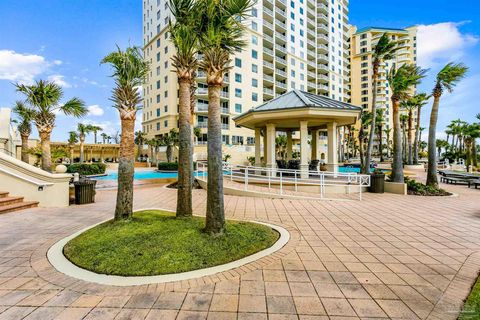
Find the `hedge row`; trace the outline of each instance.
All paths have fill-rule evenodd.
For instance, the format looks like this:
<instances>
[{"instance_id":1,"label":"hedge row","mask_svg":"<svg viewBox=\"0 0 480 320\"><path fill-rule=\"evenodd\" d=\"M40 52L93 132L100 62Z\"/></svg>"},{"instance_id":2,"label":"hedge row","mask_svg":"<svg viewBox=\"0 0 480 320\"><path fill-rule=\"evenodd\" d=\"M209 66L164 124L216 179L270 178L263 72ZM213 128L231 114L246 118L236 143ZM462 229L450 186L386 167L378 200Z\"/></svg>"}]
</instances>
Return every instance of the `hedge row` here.
<instances>
[{"instance_id":1,"label":"hedge row","mask_svg":"<svg viewBox=\"0 0 480 320\"><path fill-rule=\"evenodd\" d=\"M68 165L67 170L68 173L79 173L80 176L93 175L104 174L106 170L106 165L102 163L87 164L83 164L77 163L79 164L72 164Z\"/></svg>"}]
</instances>

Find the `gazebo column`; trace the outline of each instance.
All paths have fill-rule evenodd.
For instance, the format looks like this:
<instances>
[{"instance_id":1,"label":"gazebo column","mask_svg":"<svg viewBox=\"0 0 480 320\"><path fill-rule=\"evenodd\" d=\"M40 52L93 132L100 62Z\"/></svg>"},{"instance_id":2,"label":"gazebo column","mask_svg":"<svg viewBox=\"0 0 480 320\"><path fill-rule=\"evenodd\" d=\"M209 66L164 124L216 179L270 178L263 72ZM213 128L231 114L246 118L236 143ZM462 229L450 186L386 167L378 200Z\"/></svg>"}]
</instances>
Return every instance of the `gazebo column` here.
<instances>
[{"instance_id":1,"label":"gazebo column","mask_svg":"<svg viewBox=\"0 0 480 320\"><path fill-rule=\"evenodd\" d=\"M263 157L262 166L266 166L267 162L267 130L265 126L263 134Z\"/></svg>"},{"instance_id":2,"label":"gazebo column","mask_svg":"<svg viewBox=\"0 0 480 320\"><path fill-rule=\"evenodd\" d=\"M255 165L256 167L260 167L262 166L261 155L261 128L255 128Z\"/></svg>"},{"instance_id":3,"label":"gazebo column","mask_svg":"<svg viewBox=\"0 0 480 320\"><path fill-rule=\"evenodd\" d=\"M300 163L301 177L304 178L308 178L309 173L308 172L308 122L306 121L300 121L300 159L301 159Z\"/></svg>"},{"instance_id":4,"label":"gazebo column","mask_svg":"<svg viewBox=\"0 0 480 320\"><path fill-rule=\"evenodd\" d=\"M286 157L287 161L289 161L293 159L293 150L292 135L292 131L290 130L289 129L286 133L287 137L286 152Z\"/></svg>"},{"instance_id":5,"label":"gazebo column","mask_svg":"<svg viewBox=\"0 0 480 320\"><path fill-rule=\"evenodd\" d=\"M312 138L311 143L311 160L318 160L318 136L319 130L317 129L311 131Z\"/></svg>"},{"instance_id":6,"label":"gazebo column","mask_svg":"<svg viewBox=\"0 0 480 320\"><path fill-rule=\"evenodd\" d=\"M101 147L101 158L100 160L103 164L104 160L104 149L105 148Z\"/></svg>"},{"instance_id":7,"label":"gazebo column","mask_svg":"<svg viewBox=\"0 0 480 320\"><path fill-rule=\"evenodd\" d=\"M275 144L276 133L275 124L270 123L266 125L266 150L267 148L266 157L266 167L272 169L276 168ZM276 175L274 171L272 171L272 175Z\"/></svg>"},{"instance_id":8,"label":"gazebo column","mask_svg":"<svg viewBox=\"0 0 480 320\"><path fill-rule=\"evenodd\" d=\"M337 124L336 122L332 122L327 124L328 146L328 159L327 170L333 172L338 172L338 158L337 147L338 147L337 140Z\"/></svg>"}]
</instances>

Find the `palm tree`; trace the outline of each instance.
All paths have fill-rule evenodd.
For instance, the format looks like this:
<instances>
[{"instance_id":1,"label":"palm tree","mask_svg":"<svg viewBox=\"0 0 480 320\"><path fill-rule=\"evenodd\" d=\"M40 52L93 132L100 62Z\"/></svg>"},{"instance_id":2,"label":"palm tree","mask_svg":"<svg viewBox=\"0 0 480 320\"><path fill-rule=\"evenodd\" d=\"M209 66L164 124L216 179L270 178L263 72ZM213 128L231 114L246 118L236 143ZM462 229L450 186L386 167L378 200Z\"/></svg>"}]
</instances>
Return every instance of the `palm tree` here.
<instances>
[{"instance_id":1,"label":"palm tree","mask_svg":"<svg viewBox=\"0 0 480 320\"><path fill-rule=\"evenodd\" d=\"M390 158L390 145L391 143L390 136L392 129L393 128L386 128L384 131L386 135L387 145L387 158Z\"/></svg>"},{"instance_id":2,"label":"palm tree","mask_svg":"<svg viewBox=\"0 0 480 320\"><path fill-rule=\"evenodd\" d=\"M364 171L364 167L365 167L369 168L366 170L370 170L370 164L366 164L365 161L364 152L364 148L365 140L367 139L367 135L365 131L368 127L371 121L372 116L370 111L363 111L361 117L360 122L361 124L358 135L359 145L359 153L361 165L361 170Z\"/></svg>"},{"instance_id":3,"label":"palm tree","mask_svg":"<svg viewBox=\"0 0 480 320\"><path fill-rule=\"evenodd\" d=\"M79 123L77 127L79 142L80 140L80 163L85 163L84 146L85 140L87 134L93 131L93 130L91 125L87 125L80 123Z\"/></svg>"},{"instance_id":4,"label":"palm tree","mask_svg":"<svg viewBox=\"0 0 480 320\"><path fill-rule=\"evenodd\" d=\"M115 80L115 86L111 99L114 103L114 107L118 110L121 123L121 131L120 152L118 172L118 180L117 197L115 213L115 220L131 220L133 209L133 184L135 153L134 150L134 133L136 113L142 100L141 94L138 89L143 83L149 71L149 66L144 60L141 51L138 47L127 47L124 52L117 46L117 50L107 55L101 62L110 64L113 69L112 75Z\"/></svg>"},{"instance_id":5,"label":"palm tree","mask_svg":"<svg viewBox=\"0 0 480 320\"><path fill-rule=\"evenodd\" d=\"M412 90L415 86L419 84L421 79L425 76L425 71L414 65L405 64L398 68L392 68L387 76L392 93L391 97L393 113L393 148L394 158L392 164L392 181L402 183L404 182L402 154L402 141L400 123L400 114L399 110L401 101L403 101L410 98Z\"/></svg>"},{"instance_id":6,"label":"palm tree","mask_svg":"<svg viewBox=\"0 0 480 320\"><path fill-rule=\"evenodd\" d=\"M28 140L31 133L32 129L31 123L35 114L33 110L24 104L23 102L17 101L14 106L13 111L16 115L19 121L17 128L20 134L21 138L21 160L26 163L29 163Z\"/></svg>"},{"instance_id":7,"label":"palm tree","mask_svg":"<svg viewBox=\"0 0 480 320\"><path fill-rule=\"evenodd\" d=\"M231 55L242 50L247 44L244 36L246 27L242 25L253 5L253 0L233 0L229 1L207 0L198 0L202 11L197 19L200 23L198 29L200 37L200 47L204 57L199 67L206 71L207 78L209 107L208 108L208 176L206 222L205 231L213 236L223 234L225 227L224 202L223 193L222 144L220 102L220 95L224 82L224 76L230 68Z\"/></svg>"},{"instance_id":8,"label":"palm tree","mask_svg":"<svg viewBox=\"0 0 480 320\"><path fill-rule=\"evenodd\" d=\"M413 164L418 164L418 150L421 137L420 133L421 111L422 107L427 103L430 98L430 96L425 93L419 93L421 94L416 94L413 98L417 107L417 118L416 125L414 142L413 149Z\"/></svg>"},{"instance_id":9,"label":"palm tree","mask_svg":"<svg viewBox=\"0 0 480 320\"><path fill-rule=\"evenodd\" d=\"M77 98L73 98L62 105L61 102L63 95L63 90L58 84L49 81L39 80L32 85L16 84L17 91L25 95L26 101L33 110L33 117L32 119L36 126L40 136L41 144L42 161L41 165L42 169L51 172L52 166L50 144L50 139L52 131L55 125L56 115L59 112L68 116L81 117L87 114L88 111L83 101Z\"/></svg>"},{"instance_id":10,"label":"palm tree","mask_svg":"<svg viewBox=\"0 0 480 320\"><path fill-rule=\"evenodd\" d=\"M376 132L378 136L378 148L380 156L380 162L384 162L383 145L383 127L385 122L384 113L384 109L377 109L376 122Z\"/></svg>"},{"instance_id":11,"label":"palm tree","mask_svg":"<svg viewBox=\"0 0 480 320\"><path fill-rule=\"evenodd\" d=\"M444 91L452 92L454 88L465 75L468 69L464 64L460 64L449 63L437 74L436 83L433 92L434 100L430 117L430 122L428 144L428 163L427 178L426 185L437 187L438 185L437 170L437 166L435 154L436 148L436 129L439 109L440 99Z\"/></svg>"},{"instance_id":12,"label":"palm tree","mask_svg":"<svg viewBox=\"0 0 480 320\"><path fill-rule=\"evenodd\" d=\"M157 149L160 144L160 140L157 138L152 138L154 139L150 139L146 142L149 147L150 151L150 158L152 163L155 164L157 163Z\"/></svg>"},{"instance_id":13,"label":"palm tree","mask_svg":"<svg viewBox=\"0 0 480 320\"><path fill-rule=\"evenodd\" d=\"M407 124L409 121L409 116L405 114L400 114L400 119L402 134L402 151L403 149L402 156L403 162L406 163L407 161L407 152L405 152L407 149ZM401 104L402 105L403 101Z\"/></svg>"},{"instance_id":14,"label":"palm tree","mask_svg":"<svg viewBox=\"0 0 480 320\"><path fill-rule=\"evenodd\" d=\"M442 153L442 149L446 149L449 145L447 141L445 140L439 139L438 138L436 142L437 150L437 157L440 158Z\"/></svg>"},{"instance_id":15,"label":"palm tree","mask_svg":"<svg viewBox=\"0 0 480 320\"><path fill-rule=\"evenodd\" d=\"M97 134L99 131L103 131L103 129L101 127L93 125L91 125L91 132L93 132L94 136L94 144L97 144Z\"/></svg>"},{"instance_id":16,"label":"palm tree","mask_svg":"<svg viewBox=\"0 0 480 320\"><path fill-rule=\"evenodd\" d=\"M140 130L135 132L135 136L134 141L137 146L137 157L138 159L141 155L141 151L142 153L143 146L147 140L146 137L146 133Z\"/></svg>"},{"instance_id":17,"label":"palm tree","mask_svg":"<svg viewBox=\"0 0 480 320\"><path fill-rule=\"evenodd\" d=\"M105 143L108 139L109 136L104 132L101 134L102 139L102 143L105 144Z\"/></svg>"},{"instance_id":18,"label":"palm tree","mask_svg":"<svg viewBox=\"0 0 480 320\"><path fill-rule=\"evenodd\" d=\"M78 135L76 131L70 131L69 134L68 144L70 153L70 163L73 164L74 162L74 149L75 145L78 141Z\"/></svg>"},{"instance_id":19,"label":"palm tree","mask_svg":"<svg viewBox=\"0 0 480 320\"><path fill-rule=\"evenodd\" d=\"M365 162L370 165L374 141L374 135L376 127L377 105L376 99L377 95L377 90L379 71L380 66L384 61L393 59L395 57L395 53L397 49L396 43L390 39L386 33L384 33L376 45L373 51L372 58L372 69L373 67L372 80L373 85L372 88L372 113L371 126L369 134L368 145L366 154L366 158ZM369 165L361 172L365 174L369 173Z\"/></svg>"},{"instance_id":20,"label":"palm tree","mask_svg":"<svg viewBox=\"0 0 480 320\"><path fill-rule=\"evenodd\" d=\"M159 144L163 146L166 146L166 152L167 162L173 162L173 149L178 143L178 133L176 129L171 129L170 132L164 135L160 138L160 140Z\"/></svg>"},{"instance_id":21,"label":"palm tree","mask_svg":"<svg viewBox=\"0 0 480 320\"><path fill-rule=\"evenodd\" d=\"M175 21L170 20L169 27L171 38L176 50L172 60L172 65L175 69L177 76L179 88L179 117L178 121L179 129L179 140L177 198L176 217L191 217L193 213L192 204L193 170L193 154L192 115L191 102L195 100L195 96L192 97L192 86L198 66L198 62L196 58L198 50L198 34L196 33L197 19L199 11L198 2L193 0L169 0L169 6Z\"/></svg>"},{"instance_id":22,"label":"palm tree","mask_svg":"<svg viewBox=\"0 0 480 320\"><path fill-rule=\"evenodd\" d=\"M465 135L466 162L467 170L468 172L471 165L477 167L477 155L475 143L476 139L480 138L480 124L476 123L466 126Z\"/></svg>"}]
</instances>

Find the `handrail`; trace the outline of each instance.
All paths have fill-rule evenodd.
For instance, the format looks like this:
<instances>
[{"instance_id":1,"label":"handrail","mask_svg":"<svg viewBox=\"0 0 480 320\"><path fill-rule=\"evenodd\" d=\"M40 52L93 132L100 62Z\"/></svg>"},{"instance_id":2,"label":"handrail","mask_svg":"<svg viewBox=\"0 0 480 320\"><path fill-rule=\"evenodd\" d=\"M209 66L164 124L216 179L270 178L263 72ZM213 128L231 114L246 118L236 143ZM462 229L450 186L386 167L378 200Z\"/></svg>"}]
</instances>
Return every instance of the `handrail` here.
<instances>
[{"instance_id":1,"label":"handrail","mask_svg":"<svg viewBox=\"0 0 480 320\"><path fill-rule=\"evenodd\" d=\"M5 169L0 167L0 171L22 180L30 183L35 185L39 187L44 187L53 185L53 183L40 183L31 179L27 178L17 174L11 172Z\"/></svg>"},{"instance_id":2,"label":"handrail","mask_svg":"<svg viewBox=\"0 0 480 320\"><path fill-rule=\"evenodd\" d=\"M362 198L362 188L370 186L370 175L358 174L354 172L337 172L313 171L307 171L287 169L282 169L258 167L250 166L234 165L227 163L223 163L223 168L224 176L228 178L232 181L235 179L236 181L241 180L244 184L244 191L248 190L249 184L261 182L268 186L270 192L273 184L278 184L280 194L284 194L284 189L286 185L293 185L296 192L298 189L299 185L319 186L320 190L320 198L324 198L326 193L326 186L343 186L347 188L346 193L350 194L351 188L358 187L360 201ZM206 163L202 161L197 161L197 172L208 173L208 167Z\"/></svg>"}]
</instances>

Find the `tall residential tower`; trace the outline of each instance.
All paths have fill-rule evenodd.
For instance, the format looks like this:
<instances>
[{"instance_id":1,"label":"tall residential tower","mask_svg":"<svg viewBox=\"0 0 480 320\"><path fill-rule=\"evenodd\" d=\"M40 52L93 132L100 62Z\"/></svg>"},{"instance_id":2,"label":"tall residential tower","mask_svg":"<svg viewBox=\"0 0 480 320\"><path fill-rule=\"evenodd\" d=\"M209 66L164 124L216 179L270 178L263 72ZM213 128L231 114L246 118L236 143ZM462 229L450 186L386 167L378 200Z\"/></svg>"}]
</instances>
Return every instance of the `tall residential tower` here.
<instances>
[{"instance_id":1,"label":"tall residential tower","mask_svg":"<svg viewBox=\"0 0 480 320\"><path fill-rule=\"evenodd\" d=\"M227 76L222 94L222 108L223 140L225 144L254 144L254 131L237 127L233 121L233 117L293 89L298 89L327 96L340 101L349 101L349 49L348 0L263 0L256 3L246 24L248 45L244 50L233 57L233 67ZM145 98L142 119L143 130L149 138L162 135L177 127L178 112L177 107L177 80L171 64L171 58L174 53L174 48L168 37L168 23L170 14L166 0L143 0L143 31L145 59L151 64L151 70L143 92ZM197 106L194 125L201 128L202 132L199 142L204 144L207 140L207 114L208 100L204 74L200 69L198 77Z\"/></svg>"}]
</instances>

